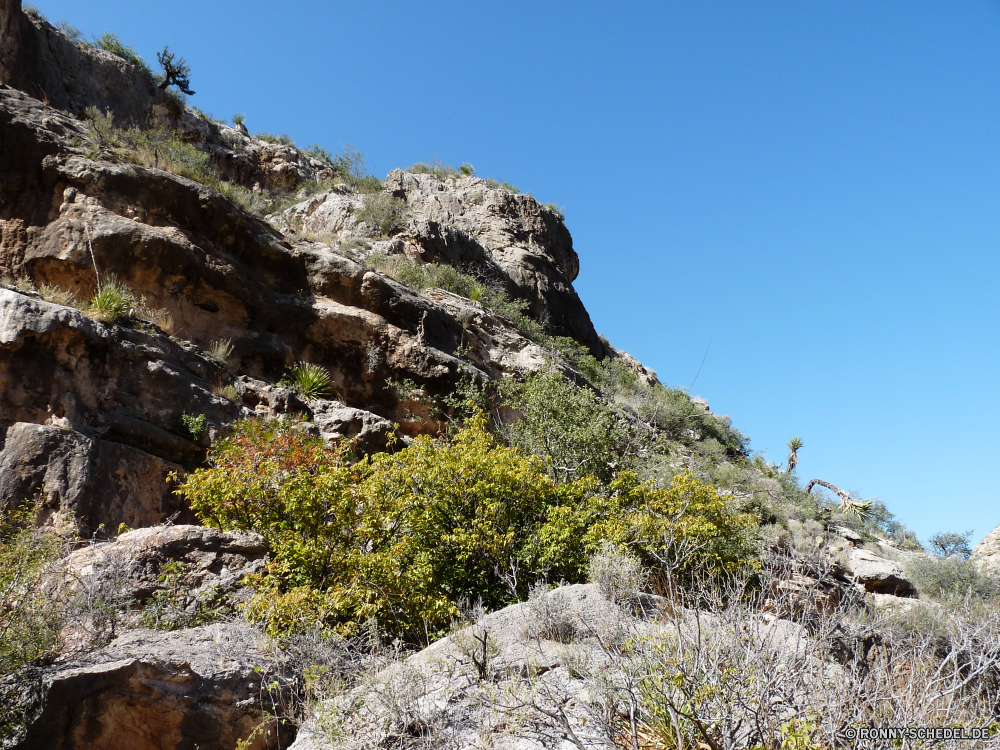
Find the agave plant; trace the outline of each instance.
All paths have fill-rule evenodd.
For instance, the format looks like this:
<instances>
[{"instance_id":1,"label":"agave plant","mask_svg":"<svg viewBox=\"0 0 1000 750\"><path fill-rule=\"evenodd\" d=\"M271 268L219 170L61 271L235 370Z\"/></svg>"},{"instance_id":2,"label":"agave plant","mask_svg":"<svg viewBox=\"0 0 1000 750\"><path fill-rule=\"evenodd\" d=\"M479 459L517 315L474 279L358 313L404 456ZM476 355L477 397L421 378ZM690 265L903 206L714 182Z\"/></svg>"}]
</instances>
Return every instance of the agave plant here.
<instances>
[{"instance_id":1,"label":"agave plant","mask_svg":"<svg viewBox=\"0 0 1000 750\"><path fill-rule=\"evenodd\" d=\"M328 371L323 367L309 363L299 363L290 369L289 378L291 387L306 400L318 400L331 394L333 386L333 381Z\"/></svg>"}]
</instances>

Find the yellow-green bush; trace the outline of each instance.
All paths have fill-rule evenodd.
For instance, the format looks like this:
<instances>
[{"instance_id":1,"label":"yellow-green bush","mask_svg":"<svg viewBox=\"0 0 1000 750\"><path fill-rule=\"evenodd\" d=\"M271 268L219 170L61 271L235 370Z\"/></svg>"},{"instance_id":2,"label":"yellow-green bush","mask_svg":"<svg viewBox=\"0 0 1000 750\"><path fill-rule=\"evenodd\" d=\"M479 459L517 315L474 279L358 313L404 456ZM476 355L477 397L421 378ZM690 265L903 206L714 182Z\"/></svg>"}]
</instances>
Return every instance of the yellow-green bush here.
<instances>
[{"instance_id":1,"label":"yellow-green bush","mask_svg":"<svg viewBox=\"0 0 1000 750\"><path fill-rule=\"evenodd\" d=\"M655 564L657 546L679 538L696 540L701 561L718 566L734 565L743 553L742 536L750 518L731 513L712 487L685 475L669 489L656 489L625 473L613 480L608 498L594 495L599 483L589 477L558 484L548 475L540 459L499 443L486 429L486 419L479 414L449 441L420 437L404 450L351 463L345 447L328 447L286 422L237 422L232 435L213 448L210 467L194 473L178 488L201 518L223 528L256 529L268 539L274 556L267 573L254 580L258 592L247 611L256 619L266 621L272 632L287 632L322 623L349 630L371 619L396 632L413 636L443 626L455 615L457 601L481 599L486 607L496 607L525 594L538 577L584 581L587 557L609 541L632 549Z\"/></svg>"},{"instance_id":2,"label":"yellow-green bush","mask_svg":"<svg viewBox=\"0 0 1000 750\"><path fill-rule=\"evenodd\" d=\"M46 580L60 560L65 541L49 530L41 530L22 525L22 519L9 517L3 512L0 516L0 677L12 673L27 665L53 658L58 652L61 641L60 632L64 623L63 610L57 598L61 592L56 585L45 586Z\"/></svg>"}]
</instances>

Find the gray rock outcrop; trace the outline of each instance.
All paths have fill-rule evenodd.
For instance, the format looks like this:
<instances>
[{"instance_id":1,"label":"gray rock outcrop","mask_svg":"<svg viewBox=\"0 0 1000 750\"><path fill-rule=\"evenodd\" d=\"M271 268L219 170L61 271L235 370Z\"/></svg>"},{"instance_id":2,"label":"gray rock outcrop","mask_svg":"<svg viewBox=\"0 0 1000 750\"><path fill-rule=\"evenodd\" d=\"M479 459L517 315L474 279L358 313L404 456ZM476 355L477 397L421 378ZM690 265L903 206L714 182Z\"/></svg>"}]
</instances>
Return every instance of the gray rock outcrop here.
<instances>
[{"instance_id":1,"label":"gray rock outcrop","mask_svg":"<svg viewBox=\"0 0 1000 750\"><path fill-rule=\"evenodd\" d=\"M272 721L262 706L261 696L270 693L277 702L291 689L285 677L268 669L266 659L258 653L254 633L236 625L215 625L169 632L138 630L127 632L104 649L52 667L0 681L0 692L9 708L15 705L27 719L27 729L19 736L5 739L1 746L13 750L196 750L234 750L239 740L248 740L251 750L276 750L289 744L293 731Z\"/></svg>"},{"instance_id":2,"label":"gray rock outcrop","mask_svg":"<svg viewBox=\"0 0 1000 750\"><path fill-rule=\"evenodd\" d=\"M978 562L987 570L992 573L1000 572L1000 525L983 538L981 542L974 547L971 559Z\"/></svg>"},{"instance_id":3,"label":"gray rock outcrop","mask_svg":"<svg viewBox=\"0 0 1000 750\"><path fill-rule=\"evenodd\" d=\"M262 536L254 532L224 532L214 528L191 525L146 527L125 533L112 541L87 546L73 552L66 558L65 567L69 576L83 586L92 587L103 578L114 577L116 589L121 598L133 600L140 605L158 592L176 589L182 599L180 606L197 608L202 599L210 596L216 606L222 597L234 594L242 585L244 576L261 571L269 551ZM171 580L167 582L164 570L171 569Z\"/></svg>"},{"instance_id":4,"label":"gray rock outcrop","mask_svg":"<svg viewBox=\"0 0 1000 750\"><path fill-rule=\"evenodd\" d=\"M0 448L0 508L8 510L23 506L37 496L41 498L39 524L59 526L72 521L84 538L115 533L121 524L134 528L159 524L171 517L184 521L191 515L179 497L172 494L166 479L171 472L182 471L182 467L138 449L114 442L93 438L64 427L17 422L7 429Z\"/></svg>"}]
</instances>

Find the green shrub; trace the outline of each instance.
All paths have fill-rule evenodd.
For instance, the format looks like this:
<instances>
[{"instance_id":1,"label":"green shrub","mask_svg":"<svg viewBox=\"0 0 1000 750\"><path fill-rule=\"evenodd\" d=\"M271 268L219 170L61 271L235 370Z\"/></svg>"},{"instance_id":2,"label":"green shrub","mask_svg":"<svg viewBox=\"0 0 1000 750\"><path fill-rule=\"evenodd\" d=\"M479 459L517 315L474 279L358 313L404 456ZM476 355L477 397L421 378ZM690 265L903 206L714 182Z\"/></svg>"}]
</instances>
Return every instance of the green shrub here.
<instances>
[{"instance_id":1,"label":"green shrub","mask_svg":"<svg viewBox=\"0 0 1000 750\"><path fill-rule=\"evenodd\" d=\"M102 322L111 323L117 323L131 316L137 304L136 298L128 286L118 280L117 276L113 274L107 274L103 279L99 279L96 292L89 302L88 311L91 317Z\"/></svg>"},{"instance_id":2,"label":"green shrub","mask_svg":"<svg viewBox=\"0 0 1000 750\"><path fill-rule=\"evenodd\" d=\"M385 193L366 194L362 199L361 205L355 209L355 215L359 221L367 226L370 232L377 236L389 236L398 232L405 228L409 215L409 209L405 202Z\"/></svg>"},{"instance_id":3,"label":"green shrub","mask_svg":"<svg viewBox=\"0 0 1000 750\"><path fill-rule=\"evenodd\" d=\"M486 419L479 414L449 441L421 437L396 454L379 454L352 464L345 444L330 448L286 422L236 422L231 436L213 446L208 467L189 475L179 489L202 520L226 529L255 529L267 538L274 556L267 573L253 580L258 592L247 609L250 617L267 622L271 632L285 632L324 623L349 631L372 618L397 633L416 637L443 626L456 614L458 601L480 599L492 608L527 595L527 584L541 577L583 581L589 557L610 542L655 565L666 545L688 542L697 552L690 561L714 569L727 569L743 559L742 534L753 520L730 511L724 500L708 485L683 476L669 489L659 490L625 473L616 478L607 497L592 494L597 485L589 478L559 485L546 474L541 460L500 444L486 429Z\"/></svg>"},{"instance_id":4,"label":"green shrub","mask_svg":"<svg viewBox=\"0 0 1000 750\"><path fill-rule=\"evenodd\" d=\"M8 516L0 520L0 676L11 674L25 666L52 658L58 653L64 621L59 587L44 584L59 562L64 544L63 540L50 530L40 530L23 524L24 519L11 520Z\"/></svg>"},{"instance_id":5,"label":"green shrub","mask_svg":"<svg viewBox=\"0 0 1000 750\"><path fill-rule=\"evenodd\" d=\"M303 150L303 154L312 159L334 165L334 156L328 151L320 147L318 143L314 143L313 145Z\"/></svg>"},{"instance_id":6,"label":"green shrub","mask_svg":"<svg viewBox=\"0 0 1000 750\"><path fill-rule=\"evenodd\" d=\"M917 588L922 597L946 601L964 597L993 601L1000 599L1000 578L992 574L980 566L979 562L964 559L958 556L944 558L918 555L904 562L904 567L909 579Z\"/></svg>"},{"instance_id":7,"label":"green shrub","mask_svg":"<svg viewBox=\"0 0 1000 750\"><path fill-rule=\"evenodd\" d=\"M273 202L263 193L256 193L242 186L233 183L222 181L216 187L220 193L244 211L261 219L274 211Z\"/></svg>"},{"instance_id":8,"label":"green shrub","mask_svg":"<svg viewBox=\"0 0 1000 750\"><path fill-rule=\"evenodd\" d=\"M532 375L520 383L509 381L501 385L501 394L506 404L521 413L523 417L508 428L508 440L526 452L546 459L545 470L555 481L568 482L591 474L607 484L618 471L629 465L638 437L625 420L605 403L590 389L578 387L566 381L559 372Z\"/></svg>"},{"instance_id":9,"label":"green shrub","mask_svg":"<svg viewBox=\"0 0 1000 750\"><path fill-rule=\"evenodd\" d=\"M941 557L958 557L964 560L970 559L972 552L970 541L973 531L963 533L945 532L938 532L930 537L929 542L935 554Z\"/></svg>"},{"instance_id":10,"label":"green shrub","mask_svg":"<svg viewBox=\"0 0 1000 750\"><path fill-rule=\"evenodd\" d=\"M111 32L107 32L95 40L95 45L115 55L143 71L152 79L152 72L145 60L131 47L121 42L117 35Z\"/></svg>"},{"instance_id":11,"label":"green shrub","mask_svg":"<svg viewBox=\"0 0 1000 750\"><path fill-rule=\"evenodd\" d=\"M309 363L299 363L292 367L285 382L301 396L307 400L317 400L331 395L333 390L333 381L328 371L323 367Z\"/></svg>"},{"instance_id":12,"label":"green shrub","mask_svg":"<svg viewBox=\"0 0 1000 750\"><path fill-rule=\"evenodd\" d=\"M205 433L207 417L204 413L198 415L184 414L180 417L181 425L188 436L195 442L200 442Z\"/></svg>"},{"instance_id":13,"label":"green shrub","mask_svg":"<svg viewBox=\"0 0 1000 750\"><path fill-rule=\"evenodd\" d=\"M103 113L94 106L84 111L92 135L102 149L110 150L118 160L161 169L189 178L211 187L218 187L220 183L210 165L208 155L183 140L176 131L157 127L144 130L133 128L123 129L116 127L110 112Z\"/></svg>"}]
</instances>

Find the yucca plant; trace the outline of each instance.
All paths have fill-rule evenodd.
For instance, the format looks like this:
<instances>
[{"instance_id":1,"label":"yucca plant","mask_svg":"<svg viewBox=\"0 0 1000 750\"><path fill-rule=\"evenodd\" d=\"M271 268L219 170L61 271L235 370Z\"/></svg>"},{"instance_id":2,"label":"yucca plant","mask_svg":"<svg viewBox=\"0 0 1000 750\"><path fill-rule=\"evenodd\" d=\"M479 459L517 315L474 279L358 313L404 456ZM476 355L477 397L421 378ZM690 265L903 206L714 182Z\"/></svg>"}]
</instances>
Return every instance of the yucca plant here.
<instances>
[{"instance_id":1,"label":"yucca plant","mask_svg":"<svg viewBox=\"0 0 1000 750\"><path fill-rule=\"evenodd\" d=\"M132 315L137 303L135 296L126 284L120 282L115 274L107 274L103 279L99 278L96 292L89 302L89 311L94 318L103 322L116 323Z\"/></svg>"},{"instance_id":2,"label":"yucca plant","mask_svg":"<svg viewBox=\"0 0 1000 750\"><path fill-rule=\"evenodd\" d=\"M797 455L797 451L803 447L803 442L798 436L791 438L788 443L789 455L787 461L787 473L791 473L796 467L798 462Z\"/></svg>"},{"instance_id":3,"label":"yucca plant","mask_svg":"<svg viewBox=\"0 0 1000 750\"><path fill-rule=\"evenodd\" d=\"M333 387L333 381L328 371L323 367L309 363L297 363L289 372L288 381L293 390L307 400L318 400L331 394Z\"/></svg>"},{"instance_id":4,"label":"yucca plant","mask_svg":"<svg viewBox=\"0 0 1000 750\"><path fill-rule=\"evenodd\" d=\"M845 515L852 515L862 522L866 523L871 520L874 514L871 501L848 498L842 500L840 506L840 511Z\"/></svg>"}]
</instances>

